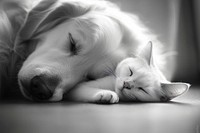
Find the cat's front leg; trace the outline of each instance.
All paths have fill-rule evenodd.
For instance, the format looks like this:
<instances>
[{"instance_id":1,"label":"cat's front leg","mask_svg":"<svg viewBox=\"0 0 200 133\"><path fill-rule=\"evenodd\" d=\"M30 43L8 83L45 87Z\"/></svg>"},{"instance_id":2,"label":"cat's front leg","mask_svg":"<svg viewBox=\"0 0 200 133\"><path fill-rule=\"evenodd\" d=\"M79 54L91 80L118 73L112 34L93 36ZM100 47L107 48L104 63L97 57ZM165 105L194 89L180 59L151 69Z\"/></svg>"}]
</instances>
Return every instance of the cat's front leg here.
<instances>
[{"instance_id":1,"label":"cat's front leg","mask_svg":"<svg viewBox=\"0 0 200 133\"><path fill-rule=\"evenodd\" d=\"M75 101L85 102L102 103L115 103L119 102L119 98L117 94L113 91L114 89L115 78L108 76L110 77L105 77L97 80L86 82L81 83L71 90L67 95L68 98Z\"/></svg>"},{"instance_id":2,"label":"cat's front leg","mask_svg":"<svg viewBox=\"0 0 200 133\"><path fill-rule=\"evenodd\" d=\"M99 103L118 103L119 102L119 98L117 94L115 92L108 90L100 90L99 92L95 94L93 98L94 100L94 102Z\"/></svg>"}]
</instances>

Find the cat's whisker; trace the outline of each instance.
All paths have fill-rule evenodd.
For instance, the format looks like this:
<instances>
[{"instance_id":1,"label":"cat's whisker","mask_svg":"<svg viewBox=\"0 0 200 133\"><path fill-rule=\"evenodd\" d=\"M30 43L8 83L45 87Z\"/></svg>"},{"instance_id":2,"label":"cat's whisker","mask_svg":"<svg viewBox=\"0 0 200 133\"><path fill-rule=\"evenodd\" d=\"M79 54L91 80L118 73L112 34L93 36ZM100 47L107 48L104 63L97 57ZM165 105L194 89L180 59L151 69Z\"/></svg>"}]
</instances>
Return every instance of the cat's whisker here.
<instances>
[{"instance_id":1,"label":"cat's whisker","mask_svg":"<svg viewBox=\"0 0 200 133\"><path fill-rule=\"evenodd\" d=\"M123 94L124 92L126 96L130 99L132 99L131 94L132 93L127 93L126 91L122 91Z\"/></svg>"},{"instance_id":2,"label":"cat's whisker","mask_svg":"<svg viewBox=\"0 0 200 133\"><path fill-rule=\"evenodd\" d=\"M114 77L118 78L117 77L113 69L108 66L107 65L106 70L110 75L111 73Z\"/></svg>"},{"instance_id":3,"label":"cat's whisker","mask_svg":"<svg viewBox=\"0 0 200 133\"><path fill-rule=\"evenodd\" d=\"M115 77L118 78L118 77L115 73L116 65L118 64L115 64L112 60L108 59L110 63L110 64L106 66L107 71L108 69L109 74L111 74Z\"/></svg>"}]
</instances>

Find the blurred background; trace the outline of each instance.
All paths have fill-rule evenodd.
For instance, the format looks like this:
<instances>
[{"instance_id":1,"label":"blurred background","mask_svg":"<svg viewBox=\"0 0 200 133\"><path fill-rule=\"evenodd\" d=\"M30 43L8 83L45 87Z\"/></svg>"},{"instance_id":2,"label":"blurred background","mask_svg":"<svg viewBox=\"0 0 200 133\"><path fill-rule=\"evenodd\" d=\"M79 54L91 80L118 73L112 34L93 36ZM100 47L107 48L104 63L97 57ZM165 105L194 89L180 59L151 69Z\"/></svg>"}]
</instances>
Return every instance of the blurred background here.
<instances>
[{"instance_id":1,"label":"blurred background","mask_svg":"<svg viewBox=\"0 0 200 133\"><path fill-rule=\"evenodd\" d=\"M173 51L177 51L177 55L172 56L169 58L169 62L166 67L173 71L169 71L169 75L174 75L172 80L177 81L188 82L192 84L196 84L199 83L200 75L200 33L200 0L110 0L120 6L122 10L133 13L139 16L145 25L150 28L152 32L158 35L158 39L166 46L167 50Z\"/></svg>"}]
</instances>

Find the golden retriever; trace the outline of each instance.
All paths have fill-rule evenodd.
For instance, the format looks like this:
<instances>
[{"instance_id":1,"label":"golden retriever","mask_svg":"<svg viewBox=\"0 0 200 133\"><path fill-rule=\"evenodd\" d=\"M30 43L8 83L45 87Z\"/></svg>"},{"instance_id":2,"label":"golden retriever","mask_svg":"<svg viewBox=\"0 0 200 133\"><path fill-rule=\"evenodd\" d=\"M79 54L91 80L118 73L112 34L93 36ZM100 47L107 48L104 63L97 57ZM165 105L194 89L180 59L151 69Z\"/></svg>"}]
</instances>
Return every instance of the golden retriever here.
<instances>
[{"instance_id":1,"label":"golden retriever","mask_svg":"<svg viewBox=\"0 0 200 133\"><path fill-rule=\"evenodd\" d=\"M0 46L4 48L0 50L1 58L5 58L6 61L1 63L1 76L6 77L3 67L8 67L9 73L14 76L18 72L18 82L23 96L30 100L43 101L58 101L62 100L64 94L81 82L85 82L89 83L94 81L98 81L98 84L103 84L106 79L111 75L111 71L115 70L116 66L121 60L134 54L149 41L153 41L156 47L157 61L162 66L163 61L162 56L159 56L162 51L161 44L157 39L156 35L150 32L149 29L144 26L137 16L120 10L116 5L108 1L98 0L44 0L38 1L28 2L27 6L22 5L17 7L18 17L16 17L16 13L12 16L5 10L1 11L2 20L0 24L1 28ZM4 5L13 5L13 3L19 5L19 1L9 3L9 1L4 1ZM9 53L9 59L5 56ZM90 90L86 90L86 93L90 93ZM12 21L13 16L15 19Z\"/></svg>"}]
</instances>

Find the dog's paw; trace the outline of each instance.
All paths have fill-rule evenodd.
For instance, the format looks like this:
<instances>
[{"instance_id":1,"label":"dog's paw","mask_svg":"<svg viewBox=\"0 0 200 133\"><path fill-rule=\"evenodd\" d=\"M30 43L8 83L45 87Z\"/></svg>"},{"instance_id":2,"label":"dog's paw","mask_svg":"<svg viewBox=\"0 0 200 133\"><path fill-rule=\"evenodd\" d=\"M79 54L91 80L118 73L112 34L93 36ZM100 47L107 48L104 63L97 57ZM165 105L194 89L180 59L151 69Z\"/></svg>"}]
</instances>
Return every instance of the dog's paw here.
<instances>
[{"instance_id":1,"label":"dog's paw","mask_svg":"<svg viewBox=\"0 0 200 133\"><path fill-rule=\"evenodd\" d=\"M118 103L119 102L119 98L117 94L115 92L107 90L103 90L99 92L94 96L94 98L96 103Z\"/></svg>"}]
</instances>

